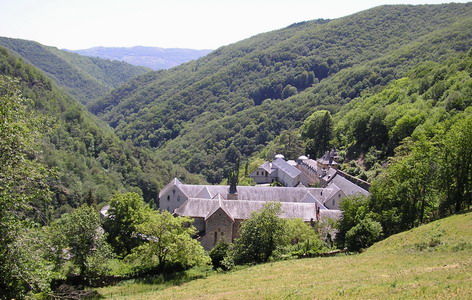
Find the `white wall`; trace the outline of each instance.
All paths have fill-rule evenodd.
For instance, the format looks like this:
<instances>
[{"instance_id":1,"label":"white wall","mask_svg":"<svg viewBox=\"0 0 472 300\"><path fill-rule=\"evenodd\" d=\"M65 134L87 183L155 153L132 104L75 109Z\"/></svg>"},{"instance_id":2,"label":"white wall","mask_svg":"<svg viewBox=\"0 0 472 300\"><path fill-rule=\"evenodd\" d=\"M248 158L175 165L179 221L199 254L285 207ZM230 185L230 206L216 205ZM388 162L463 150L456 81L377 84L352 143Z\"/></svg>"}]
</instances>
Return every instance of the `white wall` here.
<instances>
[{"instance_id":1,"label":"white wall","mask_svg":"<svg viewBox=\"0 0 472 300\"><path fill-rule=\"evenodd\" d=\"M172 213L175 209L179 207L187 200L187 196L176 186L169 188L166 192L162 194L160 199L159 200L159 208L162 210L166 210Z\"/></svg>"}]
</instances>

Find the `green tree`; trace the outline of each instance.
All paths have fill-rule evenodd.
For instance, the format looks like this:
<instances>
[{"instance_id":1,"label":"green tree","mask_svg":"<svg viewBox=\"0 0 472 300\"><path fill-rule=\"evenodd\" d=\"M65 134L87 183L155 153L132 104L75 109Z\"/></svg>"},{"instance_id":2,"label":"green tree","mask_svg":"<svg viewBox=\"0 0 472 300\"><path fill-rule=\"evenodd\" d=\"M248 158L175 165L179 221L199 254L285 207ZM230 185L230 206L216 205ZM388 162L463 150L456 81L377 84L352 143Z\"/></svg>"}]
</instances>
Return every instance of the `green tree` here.
<instances>
[{"instance_id":1,"label":"green tree","mask_svg":"<svg viewBox=\"0 0 472 300\"><path fill-rule=\"evenodd\" d=\"M358 224L353 227L347 232L345 237L346 243L347 248L351 251L358 251L366 248L370 246L381 238L382 234L382 227L380 223L371 219L369 216L360 220Z\"/></svg>"},{"instance_id":2,"label":"green tree","mask_svg":"<svg viewBox=\"0 0 472 300\"><path fill-rule=\"evenodd\" d=\"M295 244L309 240L318 240L319 237L315 229L298 217L294 219L288 219L284 220L284 229L285 233L284 235L287 239L287 243Z\"/></svg>"},{"instance_id":3,"label":"green tree","mask_svg":"<svg viewBox=\"0 0 472 300\"><path fill-rule=\"evenodd\" d=\"M347 232L357 225L359 221L365 218L369 210L369 198L359 195L355 195L353 196L349 196L344 198L340 205L340 209L341 209L343 213L341 218L338 222L338 232L336 235L336 243L339 248L344 248L346 245L346 236Z\"/></svg>"},{"instance_id":4,"label":"green tree","mask_svg":"<svg viewBox=\"0 0 472 300\"><path fill-rule=\"evenodd\" d=\"M289 84L285 86L285 87L282 91L281 95L282 99L285 99L294 95L297 94L297 88Z\"/></svg>"},{"instance_id":5,"label":"green tree","mask_svg":"<svg viewBox=\"0 0 472 300\"><path fill-rule=\"evenodd\" d=\"M441 214L446 215L452 212L458 212L464 209L469 208L472 204L472 114L469 114L452 126L450 130L445 134L442 142L440 156L440 174L442 186L445 192L441 205L442 209Z\"/></svg>"},{"instance_id":6,"label":"green tree","mask_svg":"<svg viewBox=\"0 0 472 300\"><path fill-rule=\"evenodd\" d=\"M146 242L133 250L132 254L128 256L130 260L136 261L143 266L149 268L157 268L157 270L163 270L166 266L173 265L179 265L185 267L208 263L209 259L204 250L197 240L191 237L196 234L196 229L190 225L193 221L189 218L183 217L174 217L168 212L153 211L148 213L143 223L136 226L136 234L146 241Z\"/></svg>"},{"instance_id":7,"label":"green tree","mask_svg":"<svg viewBox=\"0 0 472 300\"><path fill-rule=\"evenodd\" d=\"M403 144L396 149L396 156L391 159L389 166L385 172L374 182L371 188L372 197L371 208L374 212L378 213L380 217L379 221L381 222L387 234L391 234L412 228L426 222L430 221L436 217L439 200L438 171L437 150L432 141L424 136L419 136L417 140L406 139Z\"/></svg>"},{"instance_id":8,"label":"green tree","mask_svg":"<svg viewBox=\"0 0 472 300\"><path fill-rule=\"evenodd\" d=\"M108 270L106 266L107 260L112 257L112 249L106 241L106 235L102 229L100 215L94 208L87 205L83 205L71 213L63 215L60 219L56 220L51 226L50 231L56 244L57 254L60 258L59 260L66 260L63 256L63 249L67 249L74 264L78 267L80 276L90 281L102 275L106 274Z\"/></svg>"},{"instance_id":9,"label":"green tree","mask_svg":"<svg viewBox=\"0 0 472 300\"><path fill-rule=\"evenodd\" d=\"M286 244L286 239L284 235L284 221L277 216L281 211L281 207L280 203L267 203L262 210L253 213L250 218L242 223L240 230L240 237L235 241L234 250L234 260L236 264L253 263L257 263L266 262L277 248Z\"/></svg>"},{"instance_id":10,"label":"green tree","mask_svg":"<svg viewBox=\"0 0 472 300\"><path fill-rule=\"evenodd\" d=\"M107 218L104 223L104 227L108 235L108 240L117 254L123 257L131 253L132 249L142 244L142 239L136 236L135 233L138 225L143 223L150 210L151 210L140 195L136 193L125 193L123 194L115 194L110 201L110 206Z\"/></svg>"},{"instance_id":11,"label":"green tree","mask_svg":"<svg viewBox=\"0 0 472 300\"><path fill-rule=\"evenodd\" d=\"M47 216L44 209L50 196L49 188L46 183L47 170L36 159L38 140L41 136L41 120L27 109L28 101L22 97L19 88L19 82L6 76L0 76L0 275L0 288L2 292L0 296L8 299L20 297L31 291L36 292L48 290L51 277L40 255L38 255L35 247L42 248L42 240L38 238L36 247L31 241L28 228L32 227L36 221L47 221ZM32 253L28 254L29 249Z\"/></svg>"},{"instance_id":12,"label":"green tree","mask_svg":"<svg viewBox=\"0 0 472 300\"><path fill-rule=\"evenodd\" d=\"M315 112L306 119L303 124L301 131L302 138L306 140L306 152L313 157L319 157L323 155L325 151L329 150L331 140L333 136L333 121L330 112L326 110L320 110Z\"/></svg>"}]
</instances>

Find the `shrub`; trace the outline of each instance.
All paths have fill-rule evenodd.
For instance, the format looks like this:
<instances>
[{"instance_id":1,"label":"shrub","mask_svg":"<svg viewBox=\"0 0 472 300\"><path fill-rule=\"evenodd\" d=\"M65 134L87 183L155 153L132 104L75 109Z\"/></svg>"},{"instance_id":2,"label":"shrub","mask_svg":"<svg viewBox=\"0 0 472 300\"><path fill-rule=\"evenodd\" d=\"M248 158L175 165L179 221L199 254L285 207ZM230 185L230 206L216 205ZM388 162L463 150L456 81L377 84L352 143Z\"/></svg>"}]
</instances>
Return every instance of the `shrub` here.
<instances>
[{"instance_id":1,"label":"shrub","mask_svg":"<svg viewBox=\"0 0 472 300\"><path fill-rule=\"evenodd\" d=\"M224 242L219 242L209 253L209 255L212 263L213 269L217 269L220 268L224 270L228 270L229 268L224 265L223 261L226 255L227 257L228 250L230 245L229 244Z\"/></svg>"},{"instance_id":2,"label":"shrub","mask_svg":"<svg viewBox=\"0 0 472 300\"><path fill-rule=\"evenodd\" d=\"M370 246L381 238L382 234L382 227L380 223L371 219L367 217L363 219L355 226L350 229L346 234L346 244L347 248L351 251L358 251L362 249L366 248Z\"/></svg>"}]
</instances>

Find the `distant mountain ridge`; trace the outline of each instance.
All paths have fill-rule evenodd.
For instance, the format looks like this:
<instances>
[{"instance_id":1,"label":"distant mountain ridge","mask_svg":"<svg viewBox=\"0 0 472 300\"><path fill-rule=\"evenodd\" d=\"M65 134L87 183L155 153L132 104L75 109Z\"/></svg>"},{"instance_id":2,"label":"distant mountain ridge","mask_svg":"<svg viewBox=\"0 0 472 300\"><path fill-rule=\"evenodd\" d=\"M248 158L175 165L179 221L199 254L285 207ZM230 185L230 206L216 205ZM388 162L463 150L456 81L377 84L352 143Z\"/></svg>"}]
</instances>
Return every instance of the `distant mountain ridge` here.
<instances>
[{"instance_id":1,"label":"distant mountain ridge","mask_svg":"<svg viewBox=\"0 0 472 300\"><path fill-rule=\"evenodd\" d=\"M213 50L205 49L201 50L181 48L164 48L156 47L137 46L133 47L95 47L87 49L77 50L64 50L91 57L98 57L104 59L117 60L126 62L133 65L147 67L154 70L167 69L171 68L191 60L197 59L210 53Z\"/></svg>"},{"instance_id":2,"label":"distant mountain ridge","mask_svg":"<svg viewBox=\"0 0 472 300\"><path fill-rule=\"evenodd\" d=\"M149 72L149 68L135 66L124 62L108 60L83 56L73 53L57 49L58 48L43 45L34 41L19 39L0 37L0 45L8 49L29 63L43 71L59 85L83 104L108 93L111 89L116 88L136 76Z\"/></svg>"}]
</instances>

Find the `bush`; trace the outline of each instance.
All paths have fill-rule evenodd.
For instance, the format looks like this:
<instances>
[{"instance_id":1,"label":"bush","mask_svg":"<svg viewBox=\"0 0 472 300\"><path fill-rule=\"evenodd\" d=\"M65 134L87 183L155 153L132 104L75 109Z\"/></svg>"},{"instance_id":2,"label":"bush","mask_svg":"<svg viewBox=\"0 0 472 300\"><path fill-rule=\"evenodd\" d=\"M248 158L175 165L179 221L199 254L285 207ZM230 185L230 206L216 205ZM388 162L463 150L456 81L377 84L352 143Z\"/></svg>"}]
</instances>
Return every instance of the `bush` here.
<instances>
[{"instance_id":1,"label":"bush","mask_svg":"<svg viewBox=\"0 0 472 300\"><path fill-rule=\"evenodd\" d=\"M346 245L349 251L358 251L362 249L366 248L370 246L381 238L382 234L382 227L380 223L369 218L365 218L359 222L360 223L353 227L346 233Z\"/></svg>"},{"instance_id":2,"label":"bush","mask_svg":"<svg viewBox=\"0 0 472 300\"><path fill-rule=\"evenodd\" d=\"M309 239L311 240L306 240L290 247L291 248L290 255L293 256L300 258L305 257L311 257L319 253L321 253L327 251L328 249L323 242L319 239Z\"/></svg>"},{"instance_id":3,"label":"bush","mask_svg":"<svg viewBox=\"0 0 472 300\"><path fill-rule=\"evenodd\" d=\"M230 245L229 244L224 242L219 242L209 253L209 255L212 263L213 269L217 269L220 268L224 270L228 270L229 268L223 264L223 261L228 252L229 247Z\"/></svg>"}]
</instances>

